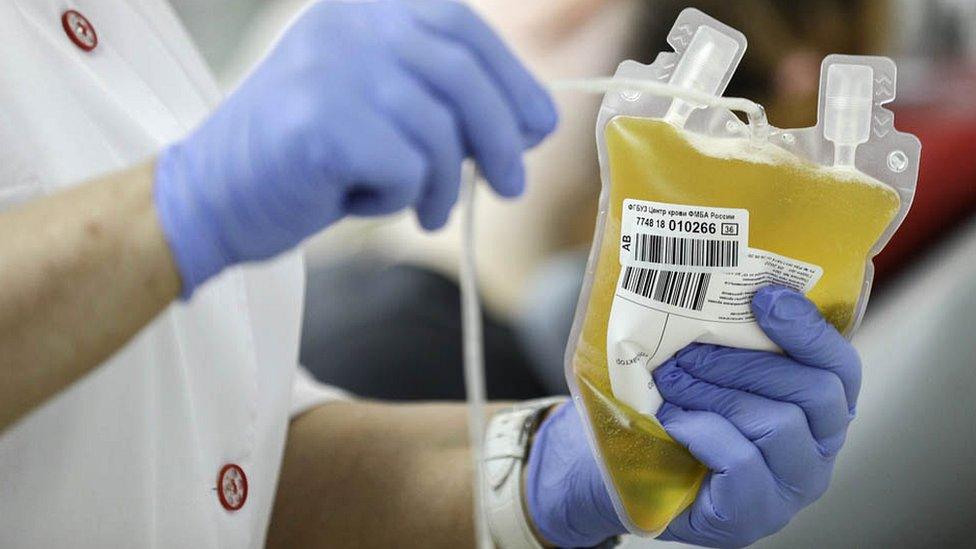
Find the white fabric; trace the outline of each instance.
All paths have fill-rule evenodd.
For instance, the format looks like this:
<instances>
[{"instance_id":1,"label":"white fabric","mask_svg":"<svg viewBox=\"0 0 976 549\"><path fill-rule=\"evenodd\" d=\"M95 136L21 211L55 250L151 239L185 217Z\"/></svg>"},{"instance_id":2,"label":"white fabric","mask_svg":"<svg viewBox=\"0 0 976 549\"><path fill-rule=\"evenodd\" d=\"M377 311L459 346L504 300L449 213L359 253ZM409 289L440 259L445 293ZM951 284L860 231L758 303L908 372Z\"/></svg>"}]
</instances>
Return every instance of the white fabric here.
<instances>
[{"instance_id":1,"label":"white fabric","mask_svg":"<svg viewBox=\"0 0 976 549\"><path fill-rule=\"evenodd\" d=\"M325 402L351 399L352 395L341 389L319 383L304 367L298 367L293 380L290 413L293 418Z\"/></svg>"},{"instance_id":2,"label":"white fabric","mask_svg":"<svg viewBox=\"0 0 976 549\"><path fill-rule=\"evenodd\" d=\"M0 435L0 546L5 547L261 547L264 541L289 415L342 395L296 373L303 286L302 258L294 253L271 264L231 270L202 288L190 304L175 304L105 364ZM0 3L0 188L0 209L145 159L194 127L216 103L219 95L209 73L165 0L11 0ZM221 506L215 488L219 470L227 463L239 464L247 476L250 492L242 509L230 513ZM99 45L89 54L72 44L60 23L65 9L76 9L90 20L98 35Z\"/></svg>"}]
</instances>

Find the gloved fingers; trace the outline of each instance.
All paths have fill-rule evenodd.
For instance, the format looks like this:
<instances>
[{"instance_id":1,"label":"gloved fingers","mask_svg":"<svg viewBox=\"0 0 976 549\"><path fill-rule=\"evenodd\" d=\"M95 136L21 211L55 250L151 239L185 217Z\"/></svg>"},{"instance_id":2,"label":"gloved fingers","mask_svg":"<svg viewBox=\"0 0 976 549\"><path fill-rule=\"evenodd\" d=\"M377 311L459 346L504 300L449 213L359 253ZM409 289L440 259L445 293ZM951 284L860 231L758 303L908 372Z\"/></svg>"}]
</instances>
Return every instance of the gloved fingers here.
<instances>
[{"instance_id":1,"label":"gloved fingers","mask_svg":"<svg viewBox=\"0 0 976 549\"><path fill-rule=\"evenodd\" d=\"M770 339L782 348L787 354L805 365L830 371L836 374L843 383L850 413L854 412L861 382L861 364L857 351L836 329L823 318L814 304L797 292L783 287L770 286L760 289L753 298L752 308L758 323Z\"/></svg>"},{"instance_id":2,"label":"gloved fingers","mask_svg":"<svg viewBox=\"0 0 976 549\"><path fill-rule=\"evenodd\" d=\"M687 449L712 472L703 484L695 503L684 518L689 528L702 532L710 530L715 533L715 540L722 539L721 531L747 518L743 515L774 513L778 499L777 485L758 447L751 442L730 422L719 414L705 411L685 410L666 401L658 410L657 417L670 435Z\"/></svg>"},{"instance_id":3,"label":"gloved fingers","mask_svg":"<svg viewBox=\"0 0 976 549\"><path fill-rule=\"evenodd\" d=\"M743 391L770 399L793 404L800 407L805 414L813 437L822 445L824 454L833 455L838 451L843 442L850 419L844 386L838 376L827 370L808 367L781 355L763 352L702 345L688 352L679 353L676 359L676 365L696 378L721 387Z\"/></svg>"},{"instance_id":4,"label":"gloved fingers","mask_svg":"<svg viewBox=\"0 0 976 549\"><path fill-rule=\"evenodd\" d=\"M412 205L418 200L428 173L428 164L424 154L415 147L409 138L388 120L366 107L359 108L349 107L357 112L356 121L357 131L345 134L344 138L333 143L338 151L340 176L346 190L344 201L348 212L353 215L369 216L390 214Z\"/></svg>"},{"instance_id":5,"label":"gloved fingers","mask_svg":"<svg viewBox=\"0 0 976 549\"><path fill-rule=\"evenodd\" d=\"M414 8L414 15L419 22L434 32L469 47L499 84L508 100L519 115L520 127L528 147L534 146L554 130L558 120L558 115L551 97L543 88L489 25L465 4L454 0L412 0L408 3Z\"/></svg>"},{"instance_id":6,"label":"gloved fingers","mask_svg":"<svg viewBox=\"0 0 976 549\"><path fill-rule=\"evenodd\" d=\"M659 409L656 416L669 435L686 448L700 461L714 473L725 474L735 471L748 470L752 472L768 472L760 452L732 423L720 415L712 412L687 410L666 401Z\"/></svg>"},{"instance_id":7,"label":"gloved fingers","mask_svg":"<svg viewBox=\"0 0 976 549\"><path fill-rule=\"evenodd\" d=\"M684 409L715 413L724 418L761 451L766 465L782 489L790 491L800 498L815 492L819 496L824 474L829 467L829 460L823 457L809 430L804 413L798 406L711 384L696 378L676 365L674 361L670 361L655 370L654 377L659 391L666 402Z\"/></svg>"},{"instance_id":8,"label":"gloved fingers","mask_svg":"<svg viewBox=\"0 0 976 549\"><path fill-rule=\"evenodd\" d=\"M469 154L477 160L483 174L498 194L507 197L520 195L525 185L525 174L522 155L524 145L515 114L496 83L483 69L480 62L466 49L450 41L429 34L411 33L399 49L399 55L407 68L419 75L435 93L451 106L462 128Z\"/></svg>"},{"instance_id":9,"label":"gloved fingers","mask_svg":"<svg viewBox=\"0 0 976 549\"><path fill-rule=\"evenodd\" d=\"M418 219L425 229L432 230L442 227L448 219L451 209L457 200L460 182L461 164L464 158L463 141L456 121L450 109L429 92L421 83L405 73L381 84L375 92L380 107L391 115L404 133L408 135L418 148L424 151L429 162L428 178L416 207Z\"/></svg>"}]
</instances>

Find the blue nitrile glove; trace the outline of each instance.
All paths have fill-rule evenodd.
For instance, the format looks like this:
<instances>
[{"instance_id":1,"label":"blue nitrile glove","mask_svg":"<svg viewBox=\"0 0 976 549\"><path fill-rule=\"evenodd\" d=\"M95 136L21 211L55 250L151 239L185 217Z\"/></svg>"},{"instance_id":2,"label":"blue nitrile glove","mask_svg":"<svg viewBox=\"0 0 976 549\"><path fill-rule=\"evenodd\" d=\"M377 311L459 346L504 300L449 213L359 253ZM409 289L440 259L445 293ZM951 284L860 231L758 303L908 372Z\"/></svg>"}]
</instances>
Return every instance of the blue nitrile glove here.
<instances>
[{"instance_id":1,"label":"blue nitrile glove","mask_svg":"<svg viewBox=\"0 0 976 549\"><path fill-rule=\"evenodd\" d=\"M449 0L383 0L371 2L322 1L307 9L250 77L196 131L161 154L156 170L155 202L160 220L182 277L184 299L192 295L194 289L229 265L273 257L346 215L383 215L413 206L422 225L429 230L443 226L457 197L462 158L473 157L494 189L503 196L517 196L524 188L523 150L538 143L555 128L556 113L550 97L483 21L463 4Z\"/></svg>"},{"instance_id":2,"label":"blue nitrile glove","mask_svg":"<svg viewBox=\"0 0 976 549\"><path fill-rule=\"evenodd\" d=\"M829 486L835 458L844 442L848 426L853 417L862 374L857 352L819 313L813 304L797 292L777 287L766 287L753 299L753 311L764 332L785 351L786 355L693 344L654 372L654 378L665 401L657 415L668 432L711 470L691 507L672 521L660 539L714 547L742 547L783 528L796 513L819 498Z\"/></svg>"},{"instance_id":3,"label":"blue nitrile glove","mask_svg":"<svg viewBox=\"0 0 976 549\"><path fill-rule=\"evenodd\" d=\"M546 541L559 547L594 547L609 538L626 532L615 511L590 448L576 407L571 402L563 404L545 419L536 432L529 455L526 474L525 493L529 514L538 531Z\"/></svg>"},{"instance_id":4,"label":"blue nitrile glove","mask_svg":"<svg viewBox=\"0 0 976 549\"><path fill-rule=\"evenodd\" d=\"M691 507L674 519L659 539L716 547L741 547L781 529L798 511L819 498L828 486L836 454L843 444L860 386L860 361L854 348L821 317L815 306L798 293L778 287L760 289L752 304L759 325L788 355L693 344L653 372L664 402L657 416L671 435L712 470ZM530 451L525 495L532 520L545 539L561 547L588 547L625 531L614 511L574 406L564 405L541 424Z\"/></svg>"}]
</instances>

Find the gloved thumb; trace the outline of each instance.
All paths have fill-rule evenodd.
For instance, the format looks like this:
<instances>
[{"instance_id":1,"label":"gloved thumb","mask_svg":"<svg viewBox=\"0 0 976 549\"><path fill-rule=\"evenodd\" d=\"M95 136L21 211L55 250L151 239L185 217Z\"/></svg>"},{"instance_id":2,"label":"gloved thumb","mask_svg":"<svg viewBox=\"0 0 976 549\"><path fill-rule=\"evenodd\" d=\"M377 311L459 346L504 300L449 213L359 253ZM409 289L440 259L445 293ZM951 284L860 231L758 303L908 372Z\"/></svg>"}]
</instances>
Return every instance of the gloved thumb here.
<instances>
[{"instance_id":1,"label":"gloved thumb","mask_svg":"<svg viewBox=\"0 0 976 549\"><path fill-rule=\"evenodd\" d=\"M855 349L820 313L815 305L800 293L781 286L769 286L760 289L753 298L752 307L757 322L769 338L783 349L785 353L802 364L831 371L839 377L844 385L850 411L854 410L861 382L860 359Z\"/></svg>"}]
</instances>

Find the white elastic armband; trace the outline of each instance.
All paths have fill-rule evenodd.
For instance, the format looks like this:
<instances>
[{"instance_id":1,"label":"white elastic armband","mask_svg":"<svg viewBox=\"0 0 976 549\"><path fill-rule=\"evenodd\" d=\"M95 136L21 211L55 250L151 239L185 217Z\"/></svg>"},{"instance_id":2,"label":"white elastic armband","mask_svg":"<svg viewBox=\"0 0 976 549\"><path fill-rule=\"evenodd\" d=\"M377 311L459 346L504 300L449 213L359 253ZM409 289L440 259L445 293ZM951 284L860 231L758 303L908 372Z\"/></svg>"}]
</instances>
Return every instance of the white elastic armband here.
<instances>
[{"instance_id":1,"label":"white elastic armband","mask_svg":"<svg viewBox=\"0 0 976 549\"><path fill-rule=\"evenodd\" d=\"M498 549L543 549L532 530L522 495L522 471L528 455L530 439L543 414L552 407L568 400L562 396L525 402L492 416L486 431L484 449L485 453L481 491L489 530L493 541Z\"/></svg>"}]
</instances>

